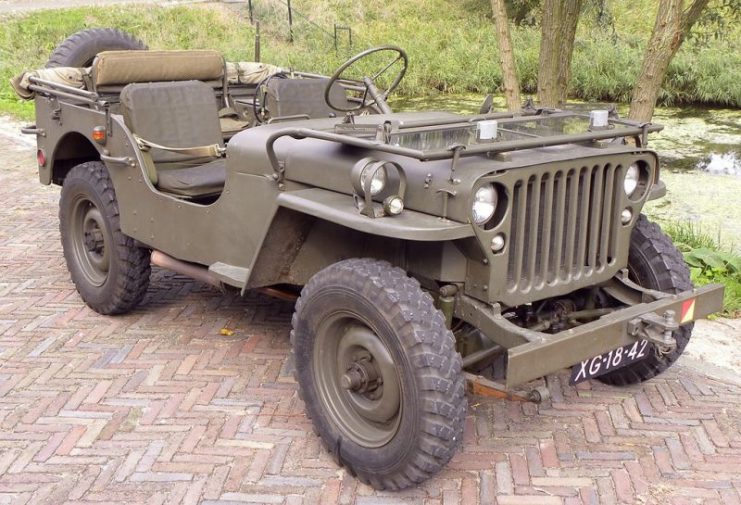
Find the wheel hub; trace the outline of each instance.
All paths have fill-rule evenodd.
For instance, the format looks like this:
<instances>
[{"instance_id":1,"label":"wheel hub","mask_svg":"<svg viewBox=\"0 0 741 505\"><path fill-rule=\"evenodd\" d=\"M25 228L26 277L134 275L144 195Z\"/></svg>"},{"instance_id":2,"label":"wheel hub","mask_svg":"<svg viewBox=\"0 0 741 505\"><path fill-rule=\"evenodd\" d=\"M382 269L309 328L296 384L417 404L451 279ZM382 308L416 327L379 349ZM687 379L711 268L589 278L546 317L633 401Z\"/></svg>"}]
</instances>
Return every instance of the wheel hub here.
<instances>
[{"instance_id":1,"label":"wheel hub","mask_svg":"<svg viewBox=\"0 0 741 505\"><path fill-rule=\"evenodd\" d=\"M102 233L99 228L95 227L94 229L84 232L84 236L83 239L86 249L90 252L101 254L104 244L104 238Z\"/></svg>"},{"instance_id":2,"label":"wheel hub","mask_svg":"<svg viewBox=\"0 0 741 505\"><path fill-rule=\"evenodd\" d=\"M379 376L379 372L370 359L366 357L362 357L349 365L346 372L340 379L342 387L355 393L368 393L376 391L383 382L383 378Z\"/></svg>"},{"instance_id":3,"label":"wheel hub","mask_svg":"<svg viewBox=\"0 0 741 505\"><path fill-rule=\"evenodd\" d=\"M348 438L366 447L379 447L389 442L397 432L402 412L401 387L397 367L392 356L376 332L353 314L340 314L329 319L317 333L314 355L314 364L319 393L334 423Z\"/></svg>"},{"instance_id":4,"label":"wheel hub","mask_svg":"<svg viewBox=\"0 0 741 505\"><path fill-rule=\"evenodd\" d=\"M79 194L74 197L70 213L70 228L69 232L72 238L72 247L76 263L89 283L95 286L101 286L106 282L110 265L110 249L107 245L107 239L106 222L101 212L86 194Z\"/></svg>"}]
</instances>

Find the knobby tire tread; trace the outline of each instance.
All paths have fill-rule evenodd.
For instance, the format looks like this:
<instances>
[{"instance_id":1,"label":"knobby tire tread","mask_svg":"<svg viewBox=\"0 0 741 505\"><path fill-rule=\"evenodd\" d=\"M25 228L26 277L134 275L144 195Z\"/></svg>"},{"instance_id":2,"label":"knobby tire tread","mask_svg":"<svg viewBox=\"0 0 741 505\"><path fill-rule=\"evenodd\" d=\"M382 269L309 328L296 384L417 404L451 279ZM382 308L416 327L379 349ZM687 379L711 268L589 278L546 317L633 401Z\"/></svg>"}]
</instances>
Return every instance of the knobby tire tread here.
<instances>
[{"instance_id":1,"label":"knobby tire tread","mask_svg":"<svg viewBox=\"0 0 741 505\"><path fill-rule=\"evenodd\" d=\"M106 315L120 314L128 312L141 302L148 290L151 268L148 250L137 245L136 241L122 233L120 227L120 215L113 185L105 165L101 162L93 161L75 166L65 178L65 183L71 183L78 179L84 181L92 186L93 192L99 197L103 207L99 209L106 219L112 236L114 249L111 253L111 260L118 263L117 275L113 279L114 285L106 300L102 301L85 300L96 312ZM72 275L72 280L80 294L86 289L81 284L85 281L74 274L72 264L75 261L72 252L65 247L64 253ZM64 205L60 205L60 232L63 236L68 233Z\"/></svg>"},{"instance_id":2,"label":"knobby tire tread","mask_svg":"<svg viewBox=\"0 0 741 505\"><path fill-rule=\"evenodd\" d=\"M350 259L334 264L313 277L302 291L293 316L292 349L296 346L296 328L307 300L328 281L356 287L365 293L380 289L383 293L383 299L391 304L388 315L400 323L402 343L410 360L420 392L419 405L421 416L419 441L405 467L392 475L367 474L360 472L348 461L341 461L354 476L377 489L400 490L422 482L440 470L454 455L462 439L467 408L464 379L461 373L462 359L455 349L454 338L445 325L444 316L435 308L431 296L423 291L416 280L408 276L405 271L386 262L372 259ZM337 454L336 441L321 439L329 453ZM308 396L304 393L296 370L294 374L299 385L299 395L305 402Z\"/></svg>"},{"instance_id":3,"label":"knobby tire tread","mask_svg":"<svg viewBox=\"0 0 741 505\"><path fill-rule=\"evenodd\" d=\"M643 274L636 281L643 287L674 294L693 289L689 270L680 251L676 247L668 236L664 234L659 225L649 220L645 215L640 214L632 233L628 264L629 270ZM662 358L657 357L652 347L650 356L597 378L604 383L617 386L625 386L639 383L650 379L665 371L679 358L689 341L694 324L688 324L680 327L674 334L677 341L677 349Z\"/></svg>"},{"instance_id":4,"label":"knobby tire tread","mask_svg":"<svg viewBox=\"0 0 741 505\"><path fill-rule=\"evenodd\" d=\"M74 33L58 45L52 52L46 64L46 68L59 67L87 67L98 52L110 50L144 50L148 48L142 41L127 33L117 29L109 28L91 28Z\"/></svg>"}]
</instances>

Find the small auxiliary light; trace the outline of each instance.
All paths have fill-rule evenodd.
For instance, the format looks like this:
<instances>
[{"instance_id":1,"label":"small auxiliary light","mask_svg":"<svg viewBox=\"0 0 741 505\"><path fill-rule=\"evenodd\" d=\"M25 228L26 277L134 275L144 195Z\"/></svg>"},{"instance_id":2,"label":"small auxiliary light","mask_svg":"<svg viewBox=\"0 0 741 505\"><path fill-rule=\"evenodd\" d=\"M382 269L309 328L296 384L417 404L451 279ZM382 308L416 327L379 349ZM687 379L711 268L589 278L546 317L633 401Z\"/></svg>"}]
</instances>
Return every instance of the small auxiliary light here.
<instances>
[{"instance_id":1,"label":"small auxiliary light","mask_svg":"<svg viewBox=\"0 0 741 505\"><path fill-rule=\"evenodd\" d=\"M45 153L42 149L38 149L37 152L37 161L38 165L42 167L46 165L46 158Z\"/></svg>"},{"instance_id":2,"label":"small auxiliary light","mask_svg":"<svg viewBox=\"0 0 741 505\"><path fill-rule=\"evenodd\" d=\"M621 224L626 225L630 223L632 219L633 215L630 209L627 208L622 211L621 216Z\"/></svg>"},{"instance_id":3,"label":"small auxiliary light","mask_svg":"<svg viewBox=\"0 0 741 505\"><path fill-rule=\"evenodd\" d=\"M498 122L495 120L486 120L478 122L478 136L479 140L492 140L497 138Z\"/></svg>"},{"instance_id":4,"label":"small auxiliary light","mask_svg":"<svg viewBox=\"0 0 741 505\"><path fill-rule=\"evenodd\" d=\"M386 198L383 203L383 207L385 212L389 215L398 215L404 210L404 204L403 199L396 195L393 195Z\"/></svg>"},{"instance_id":5,"label":"small auxiliary light","mask_svg":"<svg viewBox=\"0 0 741 505\"><path fill-rule=\"evenodd\" d=\"M505 244L505 239L503 235L501 234L497 234L497 235L493 237L491 243L491 248L494 253L501 251L504 248Z\"/></svg>"},{"instance_id":6,"label":"small auxiliary light","mask_svg":"<svg viewBox=\"0 0 741 505\"><path fill-rule=\"evenodd\" d=\"M590 130L595 129L605 129L609 128L609 110L592 110L589 115L590 119L590 123L589 126Z\"/></svg>"},{"instance_id":7,"label":"small auxiliary light","mask_svg":"<svg viewBox=\"0 0 741 505\"><path fill-rule=\"evenodd\" d=\"M97 126L93 128L91 137L95 141L100 144L104 144L107 139L107 133L105 127L101 126Z\"/></svg>"}]
</instances>

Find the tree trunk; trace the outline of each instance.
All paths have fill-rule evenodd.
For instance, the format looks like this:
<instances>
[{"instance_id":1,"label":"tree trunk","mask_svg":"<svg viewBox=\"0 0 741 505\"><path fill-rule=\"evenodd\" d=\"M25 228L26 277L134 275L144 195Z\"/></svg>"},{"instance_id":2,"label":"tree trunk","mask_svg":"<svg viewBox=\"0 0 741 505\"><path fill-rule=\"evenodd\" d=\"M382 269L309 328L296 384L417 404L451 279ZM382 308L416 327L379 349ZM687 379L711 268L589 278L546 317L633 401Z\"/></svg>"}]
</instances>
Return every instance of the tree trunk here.
<instances>
[{"instance_id":1,"label":"tree trunk","mask_svg":"<svg viewBox=\"0 0 741 505\"><path fill-rule=\"evenodd\" d=\"M687 35L709 0L694 0L688 9L683 10L684 0L661 0L659 5L655 25L645 53L638 79L634 87L631 100L629 115L631 119L643 122L647 122L651 120L659 93L669 65Z\"/></svg>"},{"instance_id":2,"label":"tree trunk","mask_svg":"<svg viewBox=\"0 0 741 505\"><path fill-rule=\"evenodd\" d=\"M575 36L582 0L544 0L542 7L541 36L538 81L538 95L541 105L548 107L558 107L566 101Z\"/></svg>"},{"instance_id":3,"label":"tree trunk","mask_svg":"<svg viewBox=\"0 0 741 505\"><path fill-rule=\"evenodd\" d=\"M556 89L557 83L557 60L556 58L558 42L558 24L560 17L559 0L544 0L542 5L541 38L539 60L538 85L538 97L541 104L550 107L557 105L559 96Z\"/></svg>"},{"instance_id":4,"label":"tree trunk","mask_svg":"<svg viewBox=\"0 0 741 505\"><path fill-rule=\"evenodd\" d=\"M491 6L496 27L499 50L499 61L501 66L503 79L502 84L508 110L514 112L520 111L521 106L520 91L520 87L515 64L511 40L507 13L504 0L491 0Z\"/></svg>"},{"instance_id":5,"label":"tree trunk","mask_svg":"<svg viewBox=\"0 0 741 505\"><path fill-rule=\"evenodd\" d=\"M560 106L566 102L569 82L571 74L571 65L576 32L582 0L568 0L564 2L560 27L560 38L561 36L557 80L557 86Z\"/></svg>"}]
</instances>

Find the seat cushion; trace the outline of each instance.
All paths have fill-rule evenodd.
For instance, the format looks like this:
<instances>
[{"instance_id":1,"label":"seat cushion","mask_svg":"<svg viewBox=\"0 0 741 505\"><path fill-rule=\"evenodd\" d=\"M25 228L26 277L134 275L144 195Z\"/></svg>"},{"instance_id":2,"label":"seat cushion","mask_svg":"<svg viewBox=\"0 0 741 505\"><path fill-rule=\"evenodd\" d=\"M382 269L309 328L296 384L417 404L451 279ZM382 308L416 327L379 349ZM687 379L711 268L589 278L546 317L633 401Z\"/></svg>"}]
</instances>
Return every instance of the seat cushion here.
<instances>
[{"instance_id":1,"label":"seat cushion","mask_svg":"<svg viewBox=\"0 0 741 505\"><path fill-rule=\"evenodd\" d=\"M121 110L126 124L132 132L141 138L167 147L191 147L217 144L223 147L223 139L218 116L216 99L211 87L199 81L183 81L128 84L121 92ZM154 164L193 161L192 156L152 148L150 152Z\"/></svg>"},{"instance_id":2,"label":"seat cushion","mask_svg":"<svg viewBox=\"0 0 741 505\"><path fill-rule=\"evenodd\" d=\"M120 85L138 82L181 81L192 80L209 81L222 79L225 71L225 64L222 56L218 51L207 50L120 50L118 51L106 51L99 53L93 63L92 71L93 79L96 87L101 86Z\"/></svg>"},{"instance_id":3,"label":"seat cushion","mask_svg":"<svg viewBox=\"0 0 741 505\"><path fill-rule=\"evenodd\" d=\"M201 165L184 168L158 169L158 189L164 192L179 196L194 198L211 196L220 194L224 186L226 173L225 166L225 159L221 158Z\"/></svg>"}]
</instances>

